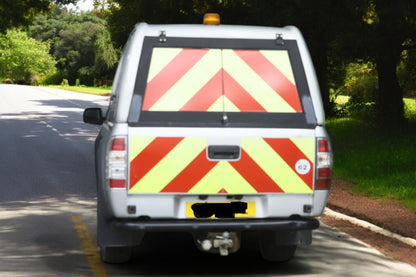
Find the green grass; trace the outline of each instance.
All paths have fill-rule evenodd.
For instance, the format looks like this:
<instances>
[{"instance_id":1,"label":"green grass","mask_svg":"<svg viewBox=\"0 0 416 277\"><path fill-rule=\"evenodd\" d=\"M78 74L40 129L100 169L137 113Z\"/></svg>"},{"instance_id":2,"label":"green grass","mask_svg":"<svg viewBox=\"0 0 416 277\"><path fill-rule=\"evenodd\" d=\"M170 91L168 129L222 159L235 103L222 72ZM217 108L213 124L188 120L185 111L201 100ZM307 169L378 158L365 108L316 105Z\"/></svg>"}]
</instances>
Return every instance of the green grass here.
<instances>
[{"instance_id":1,"label":"green grass","mask_svg":"<svg viewBox=\"0 0 416 277\"><path fill-rule=\"evenodd\" d=\"M398 199L406 206L416 212L416 119L416 103L410 103L411 108L406 109L411 119L407 125L391 129L375 126L374 122L365 122L361 120L352 118L332 119L328 120L326 125L332 141L334 152L334 176L355 183L355 185L352 192L364 194L371 197L392 198ZM408 106L408 100L405 104Z\"/></svg>"},{"instance_id":2,"label":"green grass","mask_svg":"<svg viewBox=\"0 0 416 277\"><path fill-rule=\"evenodd\" d=\"M111 92L111 87L97 87L77 86L71 86L51 85L47 86L49 87L59 89L61 89L78 92L90 94L99 95L109 95Z\"/></svg>"}]
</instances>

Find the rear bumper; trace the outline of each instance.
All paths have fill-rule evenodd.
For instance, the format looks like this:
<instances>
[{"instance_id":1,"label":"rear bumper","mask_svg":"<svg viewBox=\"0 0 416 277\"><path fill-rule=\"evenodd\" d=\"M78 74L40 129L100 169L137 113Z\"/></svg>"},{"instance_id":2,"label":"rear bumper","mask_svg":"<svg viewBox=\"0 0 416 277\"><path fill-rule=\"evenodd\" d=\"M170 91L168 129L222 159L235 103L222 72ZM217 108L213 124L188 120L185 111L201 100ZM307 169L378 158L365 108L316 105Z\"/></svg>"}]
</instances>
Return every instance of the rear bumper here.
<instances>
[{"instance_id":1,"label":"rear bumper","mask_svg":"<svg viewBox=\"0 0 416 277\"><path fill-rule=\"evenodd\" d=\"M112 225L117 228L126 229L131 231L146 232L170 232L174 231L181 232L210 232L233 231L296 231L317 229L319 226L319 220L312 218L305 218L298 217L294 218L286 218L250 219L213 219L206 220L202 219L164 220L119 220L117 219L112 222Z\"/></svg>"}]
</instances>

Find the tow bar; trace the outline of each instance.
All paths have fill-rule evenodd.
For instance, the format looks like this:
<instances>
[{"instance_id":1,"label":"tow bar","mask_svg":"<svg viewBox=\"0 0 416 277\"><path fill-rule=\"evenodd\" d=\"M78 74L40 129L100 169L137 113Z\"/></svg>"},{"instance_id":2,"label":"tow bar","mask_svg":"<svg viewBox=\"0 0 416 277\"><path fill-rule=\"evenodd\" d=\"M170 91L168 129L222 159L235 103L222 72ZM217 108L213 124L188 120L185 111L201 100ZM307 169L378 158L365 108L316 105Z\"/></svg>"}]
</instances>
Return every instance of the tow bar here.
<instances>
[{"instance_id":1,"label":"tow bar","mask_svg":"<svg viewBox=\"0 0 416 277\"><path fill-rule=\"evenodd\" d=\"M238 251L240 247L240 235L235 232L225 232L221 233L208 233L204 236L199 237L196 241L199 249L206 252L214 253L218 253L222 256L227 256L231 253Z\"/></svg>"}]
</instances>

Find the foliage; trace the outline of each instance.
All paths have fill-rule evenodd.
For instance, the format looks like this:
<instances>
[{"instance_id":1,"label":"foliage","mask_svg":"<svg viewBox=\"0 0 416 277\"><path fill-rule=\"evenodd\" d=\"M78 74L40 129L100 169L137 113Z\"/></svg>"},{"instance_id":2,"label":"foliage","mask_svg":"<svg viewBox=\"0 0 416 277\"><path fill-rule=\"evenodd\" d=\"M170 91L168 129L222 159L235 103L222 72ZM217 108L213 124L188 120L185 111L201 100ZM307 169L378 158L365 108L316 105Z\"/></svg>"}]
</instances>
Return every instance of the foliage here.
<instances>
[{"instance_id":1,"label":"foliage","mask_svg":"<svg viewBox=\"0 0 416 277\"><path fill-rule=\"evenodd\" d=\"M364 62L360 61L362 62L350 63L346 68L346 76L344 84L347 95L350 96L349 102L360 103L375 102L377 97L378 87L378 81L377 72L373 63L369 62Z\"/></svg>"},{"instance_id":2,"label":"foliage","mask_svg":"<svg viewBox=\"0 0 416 277\"><path fill-rule=\"evenodd\" d=\"M113 76L120 51L114 48L112 44L110 35L105 21L94 14L90 12L81 14L70 12L64 9L55 8L50 17L39 15L36 19L34 25L30 27L29 32L31 36L41 41L49 41L51 45L51 53L57 61L57 67L62 78L67 79L70 84L74 84L78 78L81 84L88 85L92 85L96 82L104 83Z\"/></svg>"},{"instance_id":3,"label":"foliage","mask_svg":"<svg viewBox=\"0 0 416 277\"><path fill-rule=\"evenodd\" d=\"M26 33L15 30L10 30L4 35L0 35L0 76L4 76L10 78L15 82L34 83L42 75L54 74L55 70L55 60L48 54L49 48L48 43L42 43L28 37Z\"/></svg>"},{"instance_id":4,"label":"foliage","mask_svg":"<svg viewBox=\"0 0 416 277\"><path fill-rule=\"evenodd\" d=\"M402 58L397 70L398 77L400 86L403 88L403 92L405 97L411 97L416 99L416 49L411 48L403 51L402 54ZM407 41L405 45L411 45L414 43L411 41Z\"/></svg>"},{"instance_id":5,"label":"foliage","mask_svg":"<svg viewBox=\"0 0 416 277\"><path fill-rule=\"evenodd\" d=\"M400 86L397 73L397 68L401 60L403 50L409 49L415 46L408 43L416 38L416 2L411 0L403 0L394 2L386 0L365 0L362 5L368 15L362 27L359 31L360 35L357 48L363 58L372 60L375 64L377 69L379 90L377 103L378 113L378 117L382 122L395 124L404 120L403 88Z\"/></svg>"},{"instance_id":6,"label":"foliage","mask_svg":"<svg viewBox=\"0 0 416 277\"><path fill-rule=\"evenodd\" d=\"M213 11L220 13L223 24L243 24L273 26L296 25L301 29L307 41L316 69L327 114L331 113L333 106L330 101L329 91L336 91L343 86L346 65L359 59L373 64L376 69L378 90L376 103L379 117L382 121L390 120L394 122L403 120L403 89L399 84L396 69L401 60L402 51L414 47L414 43L408 43L416 40L416 1L412 0L391 1L387 0L359 0L355 1L341 0L336 1L322 0L311 1L307 0L248 0L242 1L228 0L107 0L110 8L107 14L111 35L118 45L123 45L135 23L142 21L150 23L200 23L204 12ZM375 78L371 78L364 81L373 82Z\"/></svg>"},{"instance_id":7,"label":"foliage","mask_svg":"<svg viewBox=\"0 0 416 277\"><path fill-rule=\"evenodd\" d=\"M55 74L51 74L46 76L40 77L38 81L39 83L39 85L45 86L55 84L59 84L62 80L62 79L61 75L57 72L53 73Z\"/></svg>"},{"instance_id":8,"label":"foliage","mask_svg":"<svg viewBox=\"0 0 416 277\"><path fill-rule=\"evenodd\" d=\"M409 121L416 122L416 98L406 98L404 99L405 109L405 116Z\"/></svg>"},{"instance_id":9,"label":"foliage","mask_svg":"<svg viewBox=\"0 0 416 277\"><path fill-rule=\"evenodd\" d=\"M64 87L68 87L69 85L68 80L67 79L63 79L61 83L61 86Z\"/></svg>"},{"instance_id":10,"label":"foliage","mask_svg":"<svg viewBox=\"0 0 416 277\"><path fill-rule=\"evenodd\" d=\"M31 1L23 0L0 0L0 33L5 33L9 29L15 27L25 27L31 24L34 17L38 14L42 12L46 12L49 10L51 3L55 3L61 5L75 2L78 0L29 0Z\"/></svg>"}]
</instances>

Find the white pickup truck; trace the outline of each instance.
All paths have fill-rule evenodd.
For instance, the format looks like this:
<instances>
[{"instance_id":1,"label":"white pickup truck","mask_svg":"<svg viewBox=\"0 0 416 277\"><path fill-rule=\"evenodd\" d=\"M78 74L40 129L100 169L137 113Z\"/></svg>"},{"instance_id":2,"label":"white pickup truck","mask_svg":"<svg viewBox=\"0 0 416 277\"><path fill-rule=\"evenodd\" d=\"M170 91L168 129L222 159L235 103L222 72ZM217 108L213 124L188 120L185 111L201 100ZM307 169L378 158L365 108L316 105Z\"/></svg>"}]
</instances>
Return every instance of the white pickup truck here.
<instances>
[{"instance_id":1,"label":"white pickup truck","mask_svg":"<svg viewBox=\"0 0 416 277\"><path fill-rule=\"evenodd\" d=\"M133 246L139 246L146 232L180 231L192 233L198 248L204 251L226 255L239 249L242 231L257 232L262 255L266 260L287 261L293 257L298 243L311 244L312 230L318 228L320 222L314 218L322 214L327 201L331 182L332 156L330 141L324 126L325 120L320 93L312 62L302 35L296 27L275 28L271 27L217 25L150 25L141 22L134 29L124 48L115 78L108 109L105 113L98 107L84 110L84 122L103 125L96 141L96 164L98 207L98 243L103 261L113 263L125 262L131 258Z\"/></svg>"}]
</instances>

